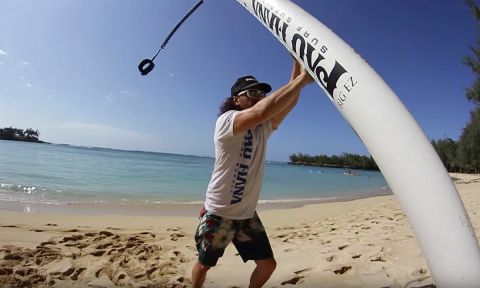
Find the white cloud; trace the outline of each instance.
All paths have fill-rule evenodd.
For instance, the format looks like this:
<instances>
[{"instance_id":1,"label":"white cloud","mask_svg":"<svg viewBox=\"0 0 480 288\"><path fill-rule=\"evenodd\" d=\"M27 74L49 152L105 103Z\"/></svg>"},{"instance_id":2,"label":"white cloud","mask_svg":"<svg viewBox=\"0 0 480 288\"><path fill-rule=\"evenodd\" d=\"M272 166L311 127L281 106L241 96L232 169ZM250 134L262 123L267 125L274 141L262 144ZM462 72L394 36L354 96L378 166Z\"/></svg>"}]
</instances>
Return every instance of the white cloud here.
<instances>
[{"instance_id":1,"label":"white cloud","mask_svg":"<svg viewBox=\"0 0 480 288\"><path fill-rule=\"evenodd\" d=\"M32 84L28 83L25 85L30 88L32 87Z\"/></svg>"},{"instance_id":2,"label":"white cloud","mask_svg":"<svg viewBox=\"0 0 480 288\"><path fill-rule=\"evenodd\" d=\"M137 93L129 91L124 89L125 90L121 90L120 93L124 95L131 96L135 96Z\"/></svg>"},{"instance_id":3,"label":"white cloud","mask_svg":"<svg viewBox=\"0 0 480 288\"><path fill-rule=\"evenodd\" d=\"M172 77L174 76L174 73L169 73L169 76Z\"/></svg>"},{"instance_id":4,"label":"white cloud","mask_svg":"<svg viewBox=\"0 0 480 288\"><path fill-rule=\"evenodd\" d=\"M152 146L154 139L151 135L144 134L137 132L101 124L76 121L77 122L68 122L60 124L56 127L55 131L50 131L51 136L55 135L54 137L50 137L52 142L59 143L66 143L75 145L113 148L122 149L147 150Z\"/></svg>"},{"instance_id":5,"label":"white cloud","mask_svg":"<svg viewBox=\"0 0 480 288\"><path fill-rule=\"evenodd\" d=\"M78 121L73 121L75 122L67 122L59 125L60 128L79 130L87 130L101 132L107 132L107 134L115 134L120 135L118 134L126 135L130 136L137 135L136 132L134 132L127 130L117 128L106 125L93 123L82 122Z\"/></svg>"},{"instance_id":6,"label":"white cloud","mask_svg":"<svg viewBox=\"0 0 480 288\"><path fill-rule=\"evenodd\" d=\"M0 50L0 55L7 55L9 54L5 51L1 49Z\"/></svg>"},{"instance_id":7,"label":"white cloud","mask_svg":"<svg viewBox=\"0 0 480 288\"><path fill-rule=\"evenodd\" d=\"M109 93L106 97L105 95L105 99L110 102L113 102L115 97L115 94L113 93Z\"/></svg>"},{"instance_id":8,"label":"white cloud","mask_svg":"<svg viewBox=\"0 0 480 288\"><path fill-rule=\"evenodd\" d=\"M30 66L31 64L32 63L25 61L23 61L20 63L26 66Z\"/></svg>"}]
</instances>

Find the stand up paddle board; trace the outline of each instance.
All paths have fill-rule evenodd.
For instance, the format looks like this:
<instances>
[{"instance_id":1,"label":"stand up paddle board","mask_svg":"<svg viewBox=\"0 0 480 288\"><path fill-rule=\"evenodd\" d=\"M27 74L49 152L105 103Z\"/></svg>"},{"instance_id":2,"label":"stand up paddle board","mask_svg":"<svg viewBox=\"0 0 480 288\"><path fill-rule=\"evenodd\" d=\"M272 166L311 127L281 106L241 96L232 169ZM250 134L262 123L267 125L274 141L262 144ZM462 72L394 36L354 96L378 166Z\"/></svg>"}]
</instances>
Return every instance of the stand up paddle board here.
<instances>
[{"instance_id":1,"label":"stand up paddle board","mask_svg":"<svg viewBox=\"0 0 480 288\"><path fill-rule=\"evenodd\" d=\"M452 181L434 149L414 119L392 90L388 87L380 76L350 47L333 32L315 18L289 0L236 0L257 18L305 67L359 136L375 160L395 195L399 200L410 222L426 258L437 287L480 287L480 249L468 215Z\"/></svg>"}]
</instances>

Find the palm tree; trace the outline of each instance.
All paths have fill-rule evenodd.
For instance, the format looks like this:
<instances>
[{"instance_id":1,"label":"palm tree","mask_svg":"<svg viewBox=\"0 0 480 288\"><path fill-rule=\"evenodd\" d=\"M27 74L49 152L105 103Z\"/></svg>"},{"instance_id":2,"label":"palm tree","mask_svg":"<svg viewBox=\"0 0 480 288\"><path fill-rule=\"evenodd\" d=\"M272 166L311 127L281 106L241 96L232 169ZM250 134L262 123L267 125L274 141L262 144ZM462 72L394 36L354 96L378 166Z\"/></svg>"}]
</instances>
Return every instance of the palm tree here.
<instances>
[{"instance_id":1,"label":"palm tree","mask_svg":"<svg viewBox=\"0 0 480 288\"><path fill-rule=\"evenodd\" d=\"M27 141L38 141L39 133L39 131L37 130L31 129L33 128L29 128L24 131L26 132L24 132L27 139Z\"/></svg>"}]
</instances>

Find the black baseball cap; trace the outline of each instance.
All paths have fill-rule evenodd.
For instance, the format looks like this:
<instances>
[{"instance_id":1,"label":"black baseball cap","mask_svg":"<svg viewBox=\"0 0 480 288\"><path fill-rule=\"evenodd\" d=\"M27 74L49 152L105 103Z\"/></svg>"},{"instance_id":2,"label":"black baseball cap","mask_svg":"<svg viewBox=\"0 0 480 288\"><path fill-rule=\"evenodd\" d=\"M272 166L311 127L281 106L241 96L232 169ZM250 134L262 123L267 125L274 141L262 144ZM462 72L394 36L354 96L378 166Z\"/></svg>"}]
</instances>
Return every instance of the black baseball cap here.
<instances>
[{"instance_id":1,"label":"black baseball cap","mask_svg":"<svg viewBox=\"0 0 480 288\"><path fill-rule=\"evenodd\" d=\"M242 92L246 90L252 89L256 89L262 91L266 93L270 92L272 89L270 85L266 83L261 83L254 77L250 75L246 75L248 76L243 76L237 79L236 81L231 88L231 96L235 96Z\"/></svg>"}]
</instances>

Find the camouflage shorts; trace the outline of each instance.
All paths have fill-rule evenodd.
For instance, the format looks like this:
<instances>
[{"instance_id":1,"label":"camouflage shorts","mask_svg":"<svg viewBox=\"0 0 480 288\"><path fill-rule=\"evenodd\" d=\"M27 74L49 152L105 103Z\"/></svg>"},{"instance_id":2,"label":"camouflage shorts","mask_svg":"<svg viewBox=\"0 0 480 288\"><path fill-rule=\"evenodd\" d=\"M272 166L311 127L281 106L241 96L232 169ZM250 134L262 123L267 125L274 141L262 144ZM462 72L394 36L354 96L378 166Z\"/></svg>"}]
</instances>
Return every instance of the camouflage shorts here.
<instances>
[{"instance_id":1,"label":"camouflage shorts","mask_svg":"<svg viewBox=\"0 0 480 288\"><path fill-rule=\"evenodd\" d=\"M224 250L230 242L233 242L243 261L273 258L273 253L265 230L256 212L252 218L243 220L236 220L223 218L205 211L201 216L201 219L196 231L195 236L196 245L199 255L199 262L205 265L211 266L215 266L219 258L224 255Z\"/></svg>"}]
</instances>

